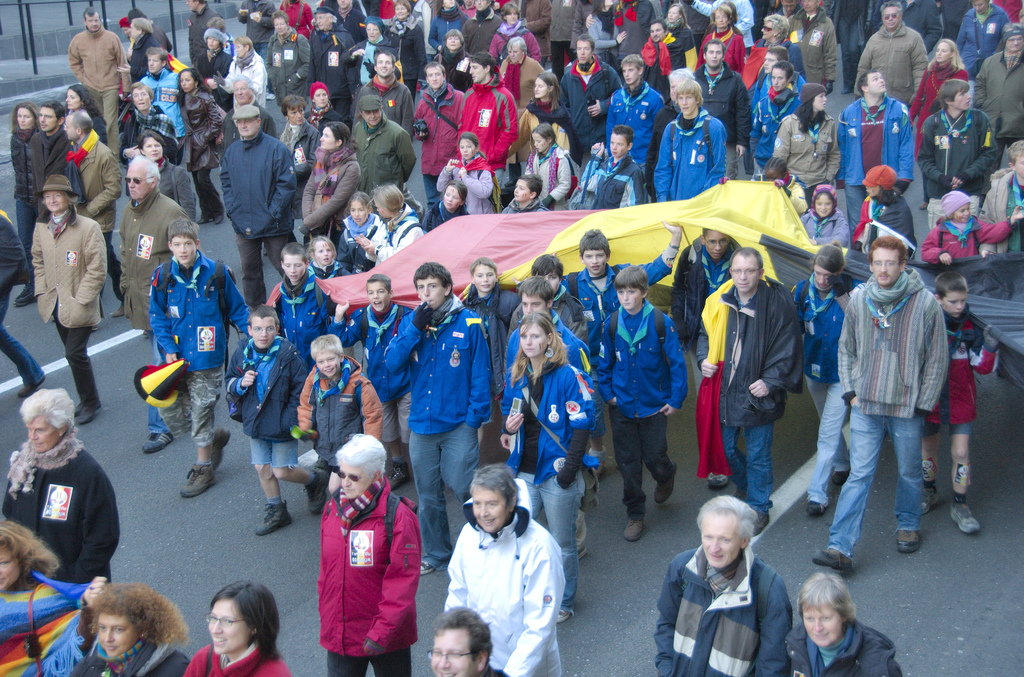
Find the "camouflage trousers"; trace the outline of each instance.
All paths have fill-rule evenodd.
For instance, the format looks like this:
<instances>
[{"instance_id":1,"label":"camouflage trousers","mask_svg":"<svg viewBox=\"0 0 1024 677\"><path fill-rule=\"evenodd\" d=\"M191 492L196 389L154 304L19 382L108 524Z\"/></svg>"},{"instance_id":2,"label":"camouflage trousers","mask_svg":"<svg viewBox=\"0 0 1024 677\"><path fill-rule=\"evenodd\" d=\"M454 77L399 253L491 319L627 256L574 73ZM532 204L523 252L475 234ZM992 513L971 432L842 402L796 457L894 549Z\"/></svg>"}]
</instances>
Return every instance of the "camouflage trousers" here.
<instances>
[{"instance_id":1,"label":"camouflage trousers","mask_svg":"<svg viewBox=\"0 0 1024 677\"><path fill-rule=\"evenodd\" d=\"M205 447L212 444L214 429L214 410L222 389L224 380L224 370L219 366L211 369L186 372L179 382L177 399L173 404L160 410L162 419L175 437L182 438L191 433L192 440L197 447Z\"/></svg>"}]
</instances>

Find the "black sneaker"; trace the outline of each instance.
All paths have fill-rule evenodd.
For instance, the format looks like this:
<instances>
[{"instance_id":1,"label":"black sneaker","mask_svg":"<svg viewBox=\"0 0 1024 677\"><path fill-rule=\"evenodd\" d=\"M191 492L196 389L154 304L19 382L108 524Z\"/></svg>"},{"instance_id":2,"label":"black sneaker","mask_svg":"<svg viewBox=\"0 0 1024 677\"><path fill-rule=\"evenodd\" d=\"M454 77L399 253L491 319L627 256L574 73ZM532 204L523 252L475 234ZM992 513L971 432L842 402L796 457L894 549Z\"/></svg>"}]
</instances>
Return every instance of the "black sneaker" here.
<instances>
[{"instance_id":1,"label":"black sneaker","mask_svg":"<svg viewBox=\"0 0 1024 677\"><path fill-rule=\"evenodd\" d=\"M762 533L762 532L768 525L770 521L770 515L766 512L755 511L757 516L754 534L756 536Z\"/></svg>"},{"instance_id":2,"label":"black sneaker","mask_svg":"<svg viewBox=\"0 0 1024 677\"><path fill-rule=\"evenodd\" d=\"M172 434L168 432L166 433L151 433L148 440L143 444L142 449L143 453L148 454L156 453L169 445L174 439Z\"/></svg>"},{"instance_id":3,"label":"black sneaker","mask_svg":"<svg viewBox=\"0 0 1024 677\"><path fill-rule=\"evenodd\" d=\"M842 471L836 470L831 473L831 480L832 484L839 487L843 486L849 477L850 471L848 470Z\"/></svg>"},{"instance_id":4,"label":"black sneaker","mask_svg":"<svg viewBox=\"0 0 1024 677\"><path fill-rule=\"evenodd\" d=\"M313 480L310 484L305 486L308 502L308 509L311 514L321 514L327 499L327 489L329 477L326 473L321 472L317 470L312 470Z\"/></svg>"},{"instance_id":5,"label":"black sneaker","mask_svg":"<svg viewBox=\"0 0 1024 677\"><path fill-rule=\"evenodd\" d=\"M410 478L408 466L408 463L394 463L392 470L388 476L388 480L392 490L395 490L407 482Z\"/></svg>"},{"instance_id":6,"label":"black sneaker","mask_svg":"<svg viewBox=\"0 0 1024 677\"><path fill-rule=\"evenodd\" d=\"M263 524L255 529L256 535L260 536L269 534L292 523L292 519L287 509L286 503L272 505L266 505Z\"/></svg>"},{"instance_id":7,"label":"black sneaker","mask_svg":"<svg viewBox=\"0 0 1024 677\"><path fill-rule=\"evenodd\" d=\"M827 508L827 505L808 500L806 507L806 513L812 517L818 517L824 514Z\"/></svg>"},{"instance_id":8,"label":"black sneaker","mask_svg":"<svg viewBox=\"0 0 1024 677\"><path fill-rule=\"evenodd\" d=\"M36 298L34 292L34 287L30 285L26 285L18 296L14 299L13 304L16 307L23 307L36 302Z\"/></svg>"},{"instance_id":9,"label":"black sneaker","mask_svg":"<svg viewBox=\"0 0 1024 677\"><path fill-rule=\"evenodd\" d=\"M709 490L719 490L725 488L729 483L729 476L725 475L721 475L713 473L709 473L707 477L707 482Z\"/></svg>"}]
</instances>

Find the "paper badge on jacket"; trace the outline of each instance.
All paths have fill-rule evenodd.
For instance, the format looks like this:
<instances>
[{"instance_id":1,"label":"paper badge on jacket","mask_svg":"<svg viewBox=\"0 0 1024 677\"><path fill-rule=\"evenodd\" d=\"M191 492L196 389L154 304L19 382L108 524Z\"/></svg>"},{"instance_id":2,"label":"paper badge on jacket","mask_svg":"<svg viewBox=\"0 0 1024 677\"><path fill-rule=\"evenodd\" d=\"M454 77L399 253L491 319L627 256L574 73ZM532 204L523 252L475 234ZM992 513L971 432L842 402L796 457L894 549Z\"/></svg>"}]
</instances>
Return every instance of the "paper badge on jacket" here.
<instances>
[{"instance_id":1,"label":"paper badge on jacket","mask_svg":"<svg viewBox=\"0 0 1024 677\"><path fill-rule=\"evenodd\" d=\"M137 246L136 256L145 260L150 260L153 251L154 239L155 237L143 234L140 234Z\"/></svg>"},{"instance_id":2,"label":"paper badge on jacket","mask_svg":"<svg viewBox=\"0 0 1024 677\"><path fill-rule=\"evenodd\" d=\"M369 566L373 566L373 542L374 532L371 530L352 530L350 536L349 543L350 565L360 567Z\"/></svg>"},{"instance_id":3,"label":"paper badge on jacket","mask_svg":"<svg viewBox=\"0 0 1024 677\"><path fill-rule=\"evenodd\" d=\"M74 487L52 484L47 487L47 495L46 502L41 517L47 519L62 521L67 521Z\"/></svg>"},{"instance_id":4,"label":"paper badge on jacket","mask_svg":"<svg viewBox=\"0 0 1024 677\"><path fill-rule=\"evenodd\" d=\"M78 266L78 251L66 251L66 266Z\"/></svg>"}]
</instances>

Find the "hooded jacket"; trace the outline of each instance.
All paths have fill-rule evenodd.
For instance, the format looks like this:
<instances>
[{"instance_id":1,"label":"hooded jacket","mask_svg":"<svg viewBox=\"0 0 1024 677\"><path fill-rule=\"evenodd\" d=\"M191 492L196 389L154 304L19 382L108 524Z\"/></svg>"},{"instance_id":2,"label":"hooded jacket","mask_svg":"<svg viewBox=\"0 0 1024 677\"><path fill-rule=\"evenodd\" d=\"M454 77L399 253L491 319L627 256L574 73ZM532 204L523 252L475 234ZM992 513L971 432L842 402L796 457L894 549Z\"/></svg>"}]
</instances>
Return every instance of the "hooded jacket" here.
<instances>
[{"instance_id":1,"label":"hooded jacket","mask_svg":"<svg viewBox=\"0 0 1024 677\"><path fill-rule=\"evenodd\" d=\"M474 132L480 140L480 150L488 160L492 171L496 171L505 167L510 148L518 136L518 114L517 103L509 92L501 83L499 75L495 73L489 83L474 83L471 91L465 97L459 132Z\"/></svg>"},{"instance_id":2,"label":"hooded jacket","mask_svg":"<svg viewBox=\"0 0 1024 677\"><path fill-rule=\"evenodd\" d=\"M374 312L370 306L355 311L343 326L333 322L329 332L339 336L344 347L350 348L360 341L363 345L364 359L366 366L366 375L370 380L381 402L386 403L401 397L410 391L410 377L408 369L393 372L389 371L385 363L386 349L398 334L401 323L397 317L398 306L393 303L389 311L396 310L395 319L381 329L376 328L367 320L365 335L362 329L364 314ZM402 307L403 315L412 311Z\"/></svg>"},{"instance_id":3,"label":"hooded jacket","mask_svg":"<svg viewBox=\"0 0 1024 677\"><path fill-rule=\"evenodd\" d=\"M577 193L579 201L574 197L572 207L576 209L615 209L647 203L643 168L633 160L631 153L627 153L613 168L613 159L610 155L603 160L596 156L592 156L584 171Z\"/></svg>"},{"instance_id":4,"label":"hooded jacket","mask_svg":"<svg viewBox=\"0 0 1024 677\"><path fill-rule=\"evenodd\" d=\"M858 64L857 80L870 71L878 70L885 74L887 96L906 104L913 101L917 85L928 66L927 50L920 34L902 22L895 32L890 34L884 26L868 39Z\"/></svg>"},{"instance_id":5,"label":"hooded jacket","mask_svg":"<svg viewBox=\"0 0 1024 677\"><path fill-rule=\"evenodd\" d=\"M31 252L35 281L34 286L38 310L44 322L51 321L55 306L57 310L57 318L65 328L93 327L100 322L100 294L105 280L107 266L106 245L98 222L77 214L76 209L72 204L71 213L62 231L54 238L47 226L50 214L43 208L35 227Z\"/></svg>"},{"instance_id":6,"label":"hooded jacket","mask_svg":"<svg viewBox=\"0 0 1024 677\"><path fill-rule=\"evenodd\" d=\"M703 128L686 131L682 125L683 113L667 126L663 134L654 177L654 185L658 202L689 199L718 184L725 174L727 134L725 125L702 108L695 123L700 122Z\"/></svg>"},{"instance_id":7,"label":"hooded jacket","mask_svg":"<svg viewBox=\"0 0 1024 677\"><path fill-rule=\"evenodd\" d=\"M525 481L517 479L517 502L511 523L492 535L480 529L473 512L472 499L464 504L463 512L467 521L458 538L448 569L451 580L445 605L446 611L456 607L469 607L478 613L490 628L493 645L490 661L491 667L511 675L528 675L532 677L559 677L562 673L555 625L565 585L560 548L552 535L532 518L529 506L529 494Z\"/></svg>"},{"instance_id":8,"label":"hooded jacket","mask_svg":"<svg viewBox=\"0 0 1024 677\"><path fill-rule=\"evenodd\" d=\"M295 346L286 339L280 339L279 349L268 367L263 363L254 370L268 368L265 387L261 399L257 382L245 388L240 383L247 370L254 369L245 364L244 350L251 340L243 338L239 342L228 366L225 385L228 400L236 405L242 417L244 434L251 439L275 441L291 441L291 427L298 424L297 411L307 371L306 365Z\"/></svg>"},{"instance_id":9,"label":"hooded jacket","mask_svg":"<svg viewBox=\"0 0 1024 677\"><path fill-rule=\"evenodd\" d=\"M758 164L764 166L773 155L777 146L778 133L783 119L795 112L800 103L799 97L792 88L788 88L779 93L773 101L767 96L757 103L754 110L749 143Z\"/></svg>"},{"instance_id":10,"label":"hooded jacket","mask_svg":"<svg viewBox=\"0 0 1024 677\"><path fill-rule=\"evenodd\" d=\"M914 177L914 149L912 125L906 105L887 95L884 100L884 125L882 147L882 162L896 171L899 180L912 181ZM861 127L862 119L862 99L858 99L844 109L840 116L837 134L841 159L838 173L834 178L852 186L863 186L865 174L863 165Z\"/></svg>"},{"instance_id":11,"label":"hooded jacket","mask_svg":"<svg viewBox=\"0 0 1024 677\"><path fill-rule=\"evenodd\" d=\"M853 637L849 647L836 656L832 663L820 673L820 677L902 677L902 671L895 659L895 649L892 640L882 633L855 620L852 625ZM793 672L810 676L814 674L812 667L807 633L803 623L797 623L785 638L786 649L790 659Z\"/></svg>"},{"instance_id":12,"label":"hooded jacket","mask_svg":"<svg viewBox=\"0 0 1024 677\"><path fill-rule=\"evenodd\" d=\"M1016 205L1013 186L1014 176L1013 170L1003 170L1002 174L997 173L992 175L991 180L992 186L985 198L980 217L987 222L996 222L1010 217ZM1020 232L1015 236L1011 236L1010 240L995 247L983 245L982 250L994 251L1001 253L1020 250Z\"/></svg>"},{"instance_id":13,"label":"hooded jacket","mask_svg":"<svg viewBox=\"0 0 1024 677\"><path fill-rule=\"evenodd\" d=\"M253 139L241 139L226 149L221 167L220 178L225 207L236 233L248 239L254 239L291 234L294 228L291 216L291 206L296 187L296 181L291 151L277 139L259 131Z\"/></svg>"},{"instance_id":14,"label":"hooded jacket","mask_svg":"<svg viewBox=\"0 0 1024 677\"><path fill-rule=\"evenodd\" d=\"M572 124L579 138L581 147L586 150L605 139L606 119L611 96L623 86L618 74L606 63L595 57L594 71L586 84L577 69L578 61L574 61L566 70L561 80L561 103L568 108L572 119ZM594 101L601 105L601 114L595 117L590 116L588 108Z\"/></svg>"},{"instance_id":15,"label":"hooded jacket","mask_svg":"<svg viewBox=\"0 0 1024 677\"><path fill-rule=\"evenodd\" d=\"M435 100L428 88L424 90L416 106L414 118L425 122L427 126L427 138L422 141L420 161L422 173L429 176L438 176L449 160L458 154L459 131L458 127L462 117L465 95L453 87L450 82L446 82L445 88ZM447 120L442 119L442 114Z\"/></svg>"},{"instance_id":16,"label":"hooded jacket","mask_svg":"<svg viewBox=\"0 0 1024 677\"><path fill-rule=\"evenodd\" d=\"M343 387L339 382L340 390L332 395L330 382L322 376L316 366L311 370L305 380L301 393L297 411L299 429L316 432L314 447L318 455L330 466L337 466L336 453L355 434L367 434L381 441L383 414L381 402L370 380L363 375L358 361L343 355L341 362L342 367L347 364L350 372ZM326 394L321 398L316 390Z\"/></svg>"}]
</instances>

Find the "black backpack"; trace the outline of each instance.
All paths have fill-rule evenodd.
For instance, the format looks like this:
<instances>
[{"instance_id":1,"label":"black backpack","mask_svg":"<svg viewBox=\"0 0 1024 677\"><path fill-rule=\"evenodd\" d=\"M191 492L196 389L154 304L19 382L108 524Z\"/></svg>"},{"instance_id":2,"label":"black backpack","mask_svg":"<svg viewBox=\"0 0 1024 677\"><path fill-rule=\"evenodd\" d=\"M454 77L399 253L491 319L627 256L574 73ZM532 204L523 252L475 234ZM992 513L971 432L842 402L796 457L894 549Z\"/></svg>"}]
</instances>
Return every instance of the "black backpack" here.
<instances>
[{"instance_id":1,"label":"black backpack","mask_svg":"<svg viewBox=\"0 0 1024 677\"><path fill-rule=\"evenodd\" d=\"M578 300L579 300L578 285L578 273L573 273L567 279L567 285L570 295ZM609 265L608 267L616 274L624 267L620 265Z\"/></svg>"}]
</instances>

